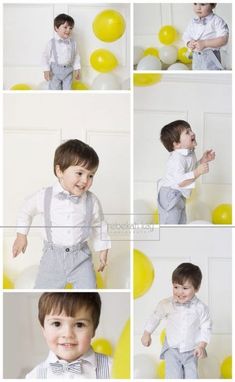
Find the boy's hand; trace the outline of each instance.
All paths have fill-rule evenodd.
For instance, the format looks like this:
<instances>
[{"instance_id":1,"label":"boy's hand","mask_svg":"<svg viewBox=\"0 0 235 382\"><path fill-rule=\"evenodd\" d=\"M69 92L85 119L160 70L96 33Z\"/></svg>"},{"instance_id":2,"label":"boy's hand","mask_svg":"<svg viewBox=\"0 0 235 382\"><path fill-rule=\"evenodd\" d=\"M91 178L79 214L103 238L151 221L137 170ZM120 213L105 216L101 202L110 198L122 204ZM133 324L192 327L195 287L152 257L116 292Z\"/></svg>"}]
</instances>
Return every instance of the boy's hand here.
<instances>
[{"instance_id":1,"label":"boy's hand","mask_svg":"<svg viewBox=\"0 0 235 382\"><path fill-rule=\"evenodd\" d=\"M206 163L215 159L215 153L212 149L210 150L205 151L201 159L200 158L200 163Z\"/></svg>"},{"instance_id":2,"label":"boy's hand","mask_svg":"<svg viewBox=\"0 0 235 382\"><path fill-rule=\"evenodd\" d=\"M147 347L150 346L152 340L151 338L151 334L149 332L145 331L144 332L144 333L141 339L142 344Z\"/></svg>"},{"instance_id":3,"label":"boy's hand","mask_svg":"<svg viewBox=\"0 0 235 382\"><path fill-rule=\"evenodd\" d=\"M196 347L194 351L194 355L199 359L205 358L206 357L205 346L206 348L206 343L202 342L203 343L199 343L197 347Z\"/></svg>"},{"instance_id":4,"label":"boy's hand","mask_svg":"<svg viewBox=\"0 0 235 382\"><path fill-rule=\"evenodd\" d=\"M44 78L47 82L48 81L52 79L52 75L51 71L44 71Z\"/></svg>"},{"instance_id":5,"label":"boy's hand","mask_svg":"<svg viewBox=\"0 0 235 382\"><path fill-rule=\"evenodd\" d=\"M108 250L103 250L99 252L99 254L100 264L98 268L98 272L102 271L100 272L103 272L104 269L107 264L107 260Z\"/></svg>"},{"instance_id":6,"label":"boy's hand","mask_svg":"<svg viewBox=\"0 0 235 382\"><path fill-rule=\"evenodd\" d=\"M194 50L197 51L201 51L207 47L206 40L197 40L199 41L195 41L194 46Z\"/></svg>"},{"instance_id":7,"label":"boy's hand","mask_svg":"<svg viewBox=\"0 0 235 382\"><path fill-rule=\"evenodd\" d=\"M81 76L81 74L80 69L76 70L74 72L74 77L76 80L80 80Z\"/></svg>"},{"instance_id":8,"label":"boy's hand","mask_svg":"<svg viewBox=\"0 0 235 382\"><path fill-rule=\"evenodd\" d=\"M24 253L27 247L27 236L19 233L18 232L16 240L14 242L12 250L13 257L17 257L21 252Z\"/></svg>"},{"instance_id":9,"label":"boy's hand","mask_svg":"<svg viewBox=\"0 0 235 382\"><path fill-rule=\"evenodd\" d=\"M209 166L207 162L205 163L198 164L200 165L194 170L194 174L195 178L199 178L198 177L209 172Z\"/></svg>"},{"instance_id":10,"label":"boy's hand","mask_svg":"<svg viewBox=\"0 0 235 382\"><path fill-rule=\"evenodd\" d=\"M191 40L187 43L187 47L191 50L194 50L195 46L196 40Z\"/></svg>"}]
</instances>

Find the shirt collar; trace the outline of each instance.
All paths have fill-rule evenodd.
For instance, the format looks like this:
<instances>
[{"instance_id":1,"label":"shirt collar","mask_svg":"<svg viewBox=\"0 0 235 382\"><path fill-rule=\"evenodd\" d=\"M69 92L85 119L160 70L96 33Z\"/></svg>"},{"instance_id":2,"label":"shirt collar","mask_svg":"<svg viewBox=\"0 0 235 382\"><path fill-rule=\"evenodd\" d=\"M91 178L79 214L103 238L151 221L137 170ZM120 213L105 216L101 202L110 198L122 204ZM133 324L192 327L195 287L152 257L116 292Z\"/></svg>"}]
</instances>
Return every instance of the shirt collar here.
<instances>
[{"instance_id":1,"label":"shirt collar","mask_svg":"<svg viewBox=\"0 0 235 382\"><path fill-rule=\"evenodd\" d=\"M62 192L68 195L70 195L70 193L62 187L58 179L57 181L53 186L53 195L57 195ZM81 198L85 197L86 193L86 192L82 194L81 197Z\"/></svg>"},{"instance_id":2,"label":"shirt collar","mask_svg":"<svg viewBox=\"0 0 235 382\"><path fill-rule=\"evenodd\" d=\"M174 305L177 303L177 305L188 306L190 305L191 306L196 304L198 300L197 296L195 294L194 297L186 303L185 304L181 304L176 302L172 296L172 301Z\"/></svg>"},{"instance_id":3,"label":"shirt collar","mask_svg":"<svg viewBox=\"0 0 235 382\"><path fill-rule=\"evenodd\" d=\"M70 43L71 39L70 37L67 39L62 39L55 31L54 36L56 41L69 41Z\"/></svg>"},{"instance_id":4,"label":"shirt collar","mask_svg":"<svg viewBox=\"0 0 235 382\"><path fill-rule=\"evenodd\" d=\"M187 156L192 154L194 150L188 149L175 149L177 150L173 150L184 156Z\"/></svg>"},{"instance_id":5,"label":"shirt collar","mask_svg":"<svg viewBox=\"0 0 235 382\"><path fill-rule=\"evenodd\" d=\"M97 365L96 354L91 347L87 352L77 359L72 362L67 362L66 360L62 360L57 357L52 351L50 351L48 356L46 362L49 366L50 363L58 362L64 364L71 364L81 359L82 360L86 362L90 363L93 368L96 369Z\"/></svg>"}]
</instances>

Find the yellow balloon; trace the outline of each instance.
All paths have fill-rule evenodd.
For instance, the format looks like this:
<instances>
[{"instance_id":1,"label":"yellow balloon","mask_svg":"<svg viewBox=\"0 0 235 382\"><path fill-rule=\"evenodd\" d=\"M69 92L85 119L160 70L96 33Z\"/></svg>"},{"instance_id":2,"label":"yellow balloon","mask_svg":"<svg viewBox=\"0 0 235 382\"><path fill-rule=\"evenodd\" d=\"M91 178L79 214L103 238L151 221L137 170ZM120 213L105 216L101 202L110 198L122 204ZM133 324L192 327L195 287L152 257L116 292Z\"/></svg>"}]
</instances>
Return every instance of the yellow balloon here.
<instances>
[{"instance_id":1,"label":"yellow balloon","mask_svg":"<svg viewBox=\"0 0 235 382\"><path fill-rule=\"evenodd\" d=\"M88 86L84 83L80 81L76 80L73 80L72 82L71 89L74 90L89 90Z\"/></svg>"},{"instance_id":2,"label":"yellow balloon","mask_svg":"<svg viewBox=\"0 0 235 382\"><path fill-rule=\"evenodd\" d=\"M166 329L165 328L161 331L160 336L160 341L161 345L163 345L165 340L166 334Z\"/></svg>"},{"instance_id":3,"label":"yellow balloon","mask_svg":"<svg viewBox=\"0 0 235 382\"><path fill-rule=\"evenodd\" d=\"M222 363L221 366L220 373L221 371L221 377L224 379L232 379L232 356L229 356L225 358Z\"/></svg>"},{"instance_id":4,"label":"yellow balloon","mask_svg":"<svg viewBox=\"0 0 235 382\"><path fill-rule=\"evenodd\" d=\"M14 284L9 277L5 274L3 274L3 289L14 289Z\"/></svg>"},{"instance_id":5,"label":"yellow balloon","mask_svg":"<svg viewBox=\"0 0 235 382\"><path fill-rule=\"evenodd\" d=\"M100 289L105 289L105 283L103 278L101 274L101 272L96 272L96 280L97 288Z\"/></svg>"},{"instance_id":6,"label":"yellow balloon","mask_svg":"<svg viewBox=\"0 0 235 382\"><path fill-rule=\"evenodd\" d=\"M65 287L65 289L73 289L73 284L69 283L67 283Z\"/></svg>"},{"instance_id":7,"label":"yellow balloon","mask_svg":"<svg viewBox=\"0 0 235 382\"><path fill-rule=\"evenodd\" d=\"M165 370L166 366L165 365L165 360L160 360L160 361L157 366L157 375L159 379L165 379Z\"/></svg>"},{"instance_id":8,"label":"yellow balloon","mask_svg":"<svg viewBox=\"0 0 235 382\"><path fill-rule=\"evenodd\" d=\"M137 86L150 86L155 84L160 81L162 76L161 74L149 73L135 73L134 76L134 85Z\"/></svg>"},{"instance_id":9,"label":"yellow balloon","mask_svg":"<svg viewBox=\"0 0 235 382\"><path fill-rule=\"evenodd\" d=\"M212 215L212 223L217 224L232 224L232 205L230 204L222 204L220 205L219 205L213 210Z\"/></svg>"},{"instance_id":10,"label":"yellow balloon","mask_svg":"<svg viewBox=\"0 0 235 382\"><path fill-rule=\"evenodd\" d=\"M23 84L19 83L21 84L16 84L11 87L10 90L32 90L32 86L31 88L30 86L26 84Z\"/></svg>"},{"instance_id":11,"label":"yellow balloon","mask_svg":"<svg viewBox=\"0 0 235 382\"><path fill-rule=\"evenodd\" d=\"M146 255L145 255L140 251L135 249L134 252L134 298L136 298L140 297L146 293L151 286L154 279L154 270L153 266L151 262Z\"/></svg>"},{"instance_id":12,"label":"yellow balloon","mask_svg":"<svg viewBox=\"0 0 235 382\"><path fill-rule=\"evenodd\" d=\"M165 45L169 45L173 43L176 40L177 36L177 32L175 28L169 25L164 25L160 30L158 34L158 37L161 43Z\"/></svg>"},{"instance_id":13,"label":"yellow balloon","mask_svg":"<svg viewBox=\"0 0 235 382\"><path fill-rule=\"evenodd\" d=\"M192 63L192 58L189 58L190 54L190 52L187 47L183 47L178 49L178 57L177 57L179 61L185 64L189 64Z\"/></svg>"},{"instance_id":14,"label":"yellow balloon","mask_svg":"<svg viewBox=\"0 0 235 382\"><path fill-rule=\"evenodd\" d=\"M156 56L154 57L159 57L159 53L158 49L153 47L148 47L150 48L145 49L143 54L144 56L151 55Z\"/></svg>"},{"instance_id":15,"label":"yellow balloon","mask_svg":"<svg viewBox=\"0 0 235 382\"><path fill-rule=\"evenodd\" d=\"M153 216L153 220L154 224L159 224L159 217L158 210L157 208L154 212Z\"/></svg>"},{"instance_id":16,"label":"yellow balloon","mask_svg":"<svg viewBox=\"0 0 235 382\"><path fill-rule=\"evenodd\" d=\"M91 345L95 352L103 354L110 356L112 356L113 353L113 349L111 343L107 340L103 338L100 338L93 340Z\"/></svg>"},{"instance_id":17,"label":"yellow balloon","mask_svg":"<svg viewBox=\"0 0 235 382\"><path fill-rule=\"evenodd\" d=\"M111 71L118 65L118 61L113 53L112 54L109 50L103 49L97 49L91 54L90 59L91 66L96 70L102 73L105 73Z\"/></svg>"},{"instance_id":18,"label":"yellow balloon","mask_svg":"<svg viewBox=\"0 0 235 382\"><path fill-rule=\"evenodd\" d=\"M93 22L93 31L97 38L98 38L102 41L107 42L112 42L117 40L124 34L125 30L125 21L122 15L117 11L111 9L107 9L96 16Z\"/></svg>"},{"instance_id":19,"label":"yellow balloon","mask_svg":"<svg viewBox=\"0 0 235 382\"><path fill-rule=\"evenodd\" d=\"M121 379L129 379L130 377L130 320L128 320L125 325L115 349L113 361L112 372L112 378Z\"/></svg>"}]
</instances>

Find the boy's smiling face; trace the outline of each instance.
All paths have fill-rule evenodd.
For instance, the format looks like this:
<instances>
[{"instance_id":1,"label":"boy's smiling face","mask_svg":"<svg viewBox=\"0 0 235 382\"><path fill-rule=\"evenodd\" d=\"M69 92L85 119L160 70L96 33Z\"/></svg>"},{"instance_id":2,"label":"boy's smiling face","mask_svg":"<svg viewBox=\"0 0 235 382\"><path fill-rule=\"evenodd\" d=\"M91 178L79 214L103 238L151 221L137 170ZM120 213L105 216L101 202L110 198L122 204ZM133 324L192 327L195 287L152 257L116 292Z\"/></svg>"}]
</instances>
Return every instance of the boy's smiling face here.
<instances>
[{"instance_id":1,"label":"boy's smiling face","mask_svg":"<svg viewBox=\"0 0 235 382\"><path fill-rule=\"evenodd\" d=\"M187 128L182 131L180 135L180 140L178 143L174 142L173 144L174 150L179 149L194 149L196 146L197 145L195 133L190 129L192 128Z\"/></svg>"},{"instance_id":2,"label":"boy's smiling face","mask_svg":"<svg viewBox=\"0 0 235 382\"><path fill-rule=\"evenodd\" d=\"M73 27L70 26L67 21L63 24L62 24L58 27L59 28L55 27L55 30L59 37L63 39L67 39L71 36L73 28Z\"/></svg>"},{"instance_id":3,"label":"boy's smiling face","mask_svg":"<svg viewBox=\"0 0 235 382\"><path fill-rule=\"evenodd\" d=\"M212 12L212 8L210 3L193 3L193 8L195 13L199 18L206 17Z\"/></svg>"},{"instance_id":4,"label":"boy's smiling face","mask_svg":"<svg viewBox=\"0 0 235 382\"><path fill-rule=\"evenodd\" d=\"M59 359L65 360L68 362L72 362L76 360L88 351L90 347L91 341L94 335L94 327L90 310L83 307L77 313L75 317L67 317L64 313L58 314L50 314L45 316L43 331L43 333L49 348Z\"/></svg>"},{"instance_id":5,"label":"boy's smiling face","mask_svg":"<svg viewBox=\"0 0 235 382\"><path fill-rule=\"evenodd\" d=\"M191 282L192 281L187 280L181 285L175 282L173 284L173 295L174 301L175 301L182 304L186 303L192 299L195 295L195 294L198 290L194 288L194 287Z\"/></svg>"},{"instance_id":6,"label":"boy's smiling face","mask_svg":"<svg viewBox=\"0 0 235 382\"><path fill-rule=\"evenodd\" d=\"M71 194L76 196L80 196L88 190L92 185L94 176L96 172L97 168L90 170L85 167L77 165L75 166L70 166L65 170L62 172L58 164L56 167L56 174L62 187Z\"/></svg>"}]
</instances>

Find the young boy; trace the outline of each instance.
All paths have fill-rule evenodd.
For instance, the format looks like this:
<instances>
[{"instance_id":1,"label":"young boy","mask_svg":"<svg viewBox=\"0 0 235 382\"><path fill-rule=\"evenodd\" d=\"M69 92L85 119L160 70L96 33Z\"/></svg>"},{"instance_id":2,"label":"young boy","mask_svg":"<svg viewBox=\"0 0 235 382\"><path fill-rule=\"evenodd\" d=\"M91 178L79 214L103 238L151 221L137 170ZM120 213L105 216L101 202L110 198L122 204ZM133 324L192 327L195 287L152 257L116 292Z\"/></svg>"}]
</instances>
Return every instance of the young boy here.
<instances>
[{"instance_id":1,"label":"young boy","mask_svg":"<svg viewBox=\"0 0 235 382\"><path fill-rule=\"evenodd\" d=\"M194 11L197 17L192 20L187 27L183 35L183 39L188 48L192 51L193 57L192 70L220 70L224 69L221 63L220 48L227 44L229 35L228 26L222 18L213 13L213 9L216 7L216 3L194 3L193 6Z\"/></svg>"},{"instance_id":2,"label":"young boy","mask_svg":"<svg viewBox=\"0 0 235 382\"><path fill-rule=\"evenodd\" d=\"M111 362L108 356L94 352L91 346L91 341L95 334L96 329L99 323L101 307L101 300L98 293L66 293L56 292L54 293L43 293L39 299L38 310L38 316L46 342L50 351L47 359L36 367L26 375L26 379L85 379L89 378L98 379L109 379Z\"/></svg>"},{"instance_id":3,"label":"young boy","mask_svg":"<svg viewBox=\"0 0 235 382\"><path fill-rule=\"evenodd\" d=\"M161 353L160 358L165 359L166 365L166 379L194 379L198 378L197 367L197 360L206 357L206 347L210 340L211 332L211 322L208 307L196 297L195 293L199 290L202 278L202 274L199 267L190 263L181 263L174 271L172 275L173 292L173 296L161 301L154 312L148 320L141 341L144 346L150 346L151 342L151 335L158 326L162 319L166 319L166 336Z\"/></svg>"},{"instance_id":4,"label":"young boy","mask_svg":"<svg viewBox=\"0 0 235 382\"><path fill-rule=\"evenodd\" d=\"M13 246L13 258L26 251L27 243L27 235L34 216L41 214L44 218L44 243L43 256L41 260L35 288L41 289L48 288L53 289L65 287L66 283L72 283L75 288L96 288L96 280L90 251L87 242L90 238L95 251L99 251L100 263L98 271L103 271L106 265L108 250L111 246L100 202L94 194L88 191L92 185L94 176L98 167L99 159L95 150L80 140L75 139L66 141L56 149L54 159L54 172L58 180L52 187L44 188L37 192L26 200L18 217L17 226L17 237Z\"/></svg>"},{"instance_id":5,"label":"young boy","mask_svg":"<svg viewBox=\"0 0 235 382\"><path fill-rule=\"evenodd\" d=\"M215 153L211 150L207 150L203 155L201 159L197 163L195 152L195 148L197 144L195 135L188 122L181 120L177 120L170 123L162 128L160 137L161 141L165 147L170 153L170 156L167 162L166 176L158 181L158 210L160 218L160 224L186 224L185 200L190 196L192 190L195 186L195 180L202 175L209 172L208 162L215 159Z\"/></svg>"},{"instance_id":6,"label":"young boy","mask_svg":"<svg viewBox=\"0 0 235 382\"><path fill-rule=\"evenodd\" d=\"M49 81L49 90L70 90L73 76L73 71L74 73L75 79L80 80L80 58L77 49L76 42L71 37L74 24L74 20L71 16L64 14L59 14L54 20L55 37L49 41L43 54L42 62L44 73L44 77L46 81Z\"/></svg>"}]
</instances>

